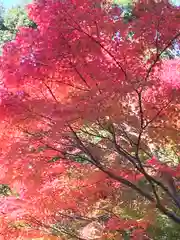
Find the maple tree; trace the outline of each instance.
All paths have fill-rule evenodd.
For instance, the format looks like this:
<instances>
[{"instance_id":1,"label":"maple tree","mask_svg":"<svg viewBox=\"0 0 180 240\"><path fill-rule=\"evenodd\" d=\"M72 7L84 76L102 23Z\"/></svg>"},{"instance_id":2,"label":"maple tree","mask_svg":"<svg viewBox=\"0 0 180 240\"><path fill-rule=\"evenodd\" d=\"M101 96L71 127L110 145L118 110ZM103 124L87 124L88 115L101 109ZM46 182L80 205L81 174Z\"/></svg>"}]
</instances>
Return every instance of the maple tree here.
<instances>
[{"instance_id":1,"label":"maple tree","mask_svg":"<svg viewBox=\"0 0 180 240\"><path fill-rule=\"evenodd\" d=\"M133 3L130 15L125 13L122 7L109 2L84 0L62 1L40 0L28 6L29 18L37 24L38 28L20 27L14 40L5 44L1 58L1 103L0 107L1 129L1 154L0 163L2 175L0 176L2 197L0 198L1 222L1 231L2 239L25 239L33 237L45 237L51 239L69 239L95 239L88 235L88 229L82 227L89 222L100 223L100 239L109 239L116 236L120 239L123 229L130 231L131 239L148 239L147 230L158 214L156 210L176 223L180 224L180 198L178 192L178 179L180 175L179 154L179 91L180 87L179 76L180 62L177 54L172 55L179 43L179 9L166 1L140 0ZM127 204L132 212L134 208L141 213L138 217L130 219L122 216ZM170 148L171 154L161 157L156 154L157 149L165 149ZM92 216L96 208L98 213L103 216Z\"/></svg>"}]
</instances>

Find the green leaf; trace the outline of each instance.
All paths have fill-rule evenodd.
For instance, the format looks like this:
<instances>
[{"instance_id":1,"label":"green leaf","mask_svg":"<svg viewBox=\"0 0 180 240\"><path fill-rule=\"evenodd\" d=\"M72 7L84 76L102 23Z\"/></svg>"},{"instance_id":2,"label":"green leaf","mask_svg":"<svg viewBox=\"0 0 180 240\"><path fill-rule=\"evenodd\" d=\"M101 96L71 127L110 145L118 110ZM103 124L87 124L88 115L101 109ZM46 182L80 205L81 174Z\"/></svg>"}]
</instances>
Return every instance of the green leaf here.
<instances>
[{"instance_id":1,"label":"green leaf","mask_svg":"<svg viewBox=\"0 0 180 240\"><path fill-rule=\"evenodd\" d=\"M59 156L55 156L48 161L49 162L54 162L58 161L61 157Z\"/></svg>"}]
</instances>

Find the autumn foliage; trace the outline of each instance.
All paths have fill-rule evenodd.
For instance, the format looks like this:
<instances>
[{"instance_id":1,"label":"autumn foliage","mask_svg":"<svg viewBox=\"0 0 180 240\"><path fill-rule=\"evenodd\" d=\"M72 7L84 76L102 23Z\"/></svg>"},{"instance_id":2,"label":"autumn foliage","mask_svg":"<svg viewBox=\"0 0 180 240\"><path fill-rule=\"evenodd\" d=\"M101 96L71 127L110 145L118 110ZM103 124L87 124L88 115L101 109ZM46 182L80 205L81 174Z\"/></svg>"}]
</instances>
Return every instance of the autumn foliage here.
<instances>
[{"instance_id":1,"label":"autumn foliage","mask_svg":"<svg viewBox=\"0 0 180 240\"><path fill-rule=\"evenodd\" d=\"M21 27L14 40L5 44L1 58L0 113L0 147L1 151L0 164L1 171L0 180L4 192L0 198L0 217L1 239L29 239L41 237L45 239L96 239L88 234L88 224L99 225L98 239L123 239L123 231L128 230L132 239L148 239L148 227L153 225L157 214L163 214L180 225L180 217L178 213L180 206L180 198L178 194L178 179L180 175L179 155L180 105L180 61L178 57L168 55L168 51L178 46L180 38L179 9L166 1L140 0L133 3L129 18L125 18L125 9L120 5L115 5L108 1L92 0L70 1L39 0L28 6L29 18L36 23L37 28ZM172 154L161 158L156 154L158 150L171 148ZM127 218L122 212L125 208L140 214L135 217Z\"/></svg>"}]
</instances>

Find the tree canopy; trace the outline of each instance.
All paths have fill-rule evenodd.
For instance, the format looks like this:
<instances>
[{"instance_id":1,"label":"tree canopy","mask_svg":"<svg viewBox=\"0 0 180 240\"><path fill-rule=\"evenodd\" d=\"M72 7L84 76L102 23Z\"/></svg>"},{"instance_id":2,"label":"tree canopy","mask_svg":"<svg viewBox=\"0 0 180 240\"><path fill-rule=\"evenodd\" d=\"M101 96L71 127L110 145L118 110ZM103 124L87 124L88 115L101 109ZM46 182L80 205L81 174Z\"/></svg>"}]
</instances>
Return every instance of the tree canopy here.
<instances>
[{"instance_id":1,"label":"tree canopy","mask_svg":"<svg viewBox=\"0 0 180 240\"><path fill-rule=\"evenodd\" d=\"M180 33L179 8L166 1L140 0L127 7L107 1L75 0L58 1L50 0L41 0L28 5L28 17L37 27L20 26L14 39L4 44L1 58L0 121L0 147L1 151L0 164L1 171L0 224L2 239L28 239L44 237L44 239L129 239L137 240L156 239L173 239L178 238L180 223L180 200L178 179L180 175L179 150L180 71L179 49ZM14 20L8 24L13 25ZM173 227L174 231L169 231Z\"/></svg>"}]
</instances>

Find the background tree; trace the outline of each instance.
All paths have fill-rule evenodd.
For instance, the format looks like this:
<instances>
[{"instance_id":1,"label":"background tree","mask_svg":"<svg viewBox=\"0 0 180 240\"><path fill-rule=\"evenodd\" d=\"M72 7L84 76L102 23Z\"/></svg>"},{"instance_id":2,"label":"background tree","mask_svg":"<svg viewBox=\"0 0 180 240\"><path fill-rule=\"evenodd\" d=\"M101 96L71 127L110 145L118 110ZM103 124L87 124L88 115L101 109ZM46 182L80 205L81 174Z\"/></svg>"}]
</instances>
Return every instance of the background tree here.
<instances>
[{"instance_id":1,"label":"background tree","mask_svg":"<svg viewBox=\"0 0 180 240\"><path fill-rule=\"evenodd\" d=\"M5 43L14 39L18 31L19 27L24 26L32 28L36 28L37 27L34 22L30 21L27 15L26 10L25 8L21 6L17 6L9 9L7 11L3 11L1 14L0 36L0 43L1 49L4 44Z\"/></svg>"}]
</instances>

